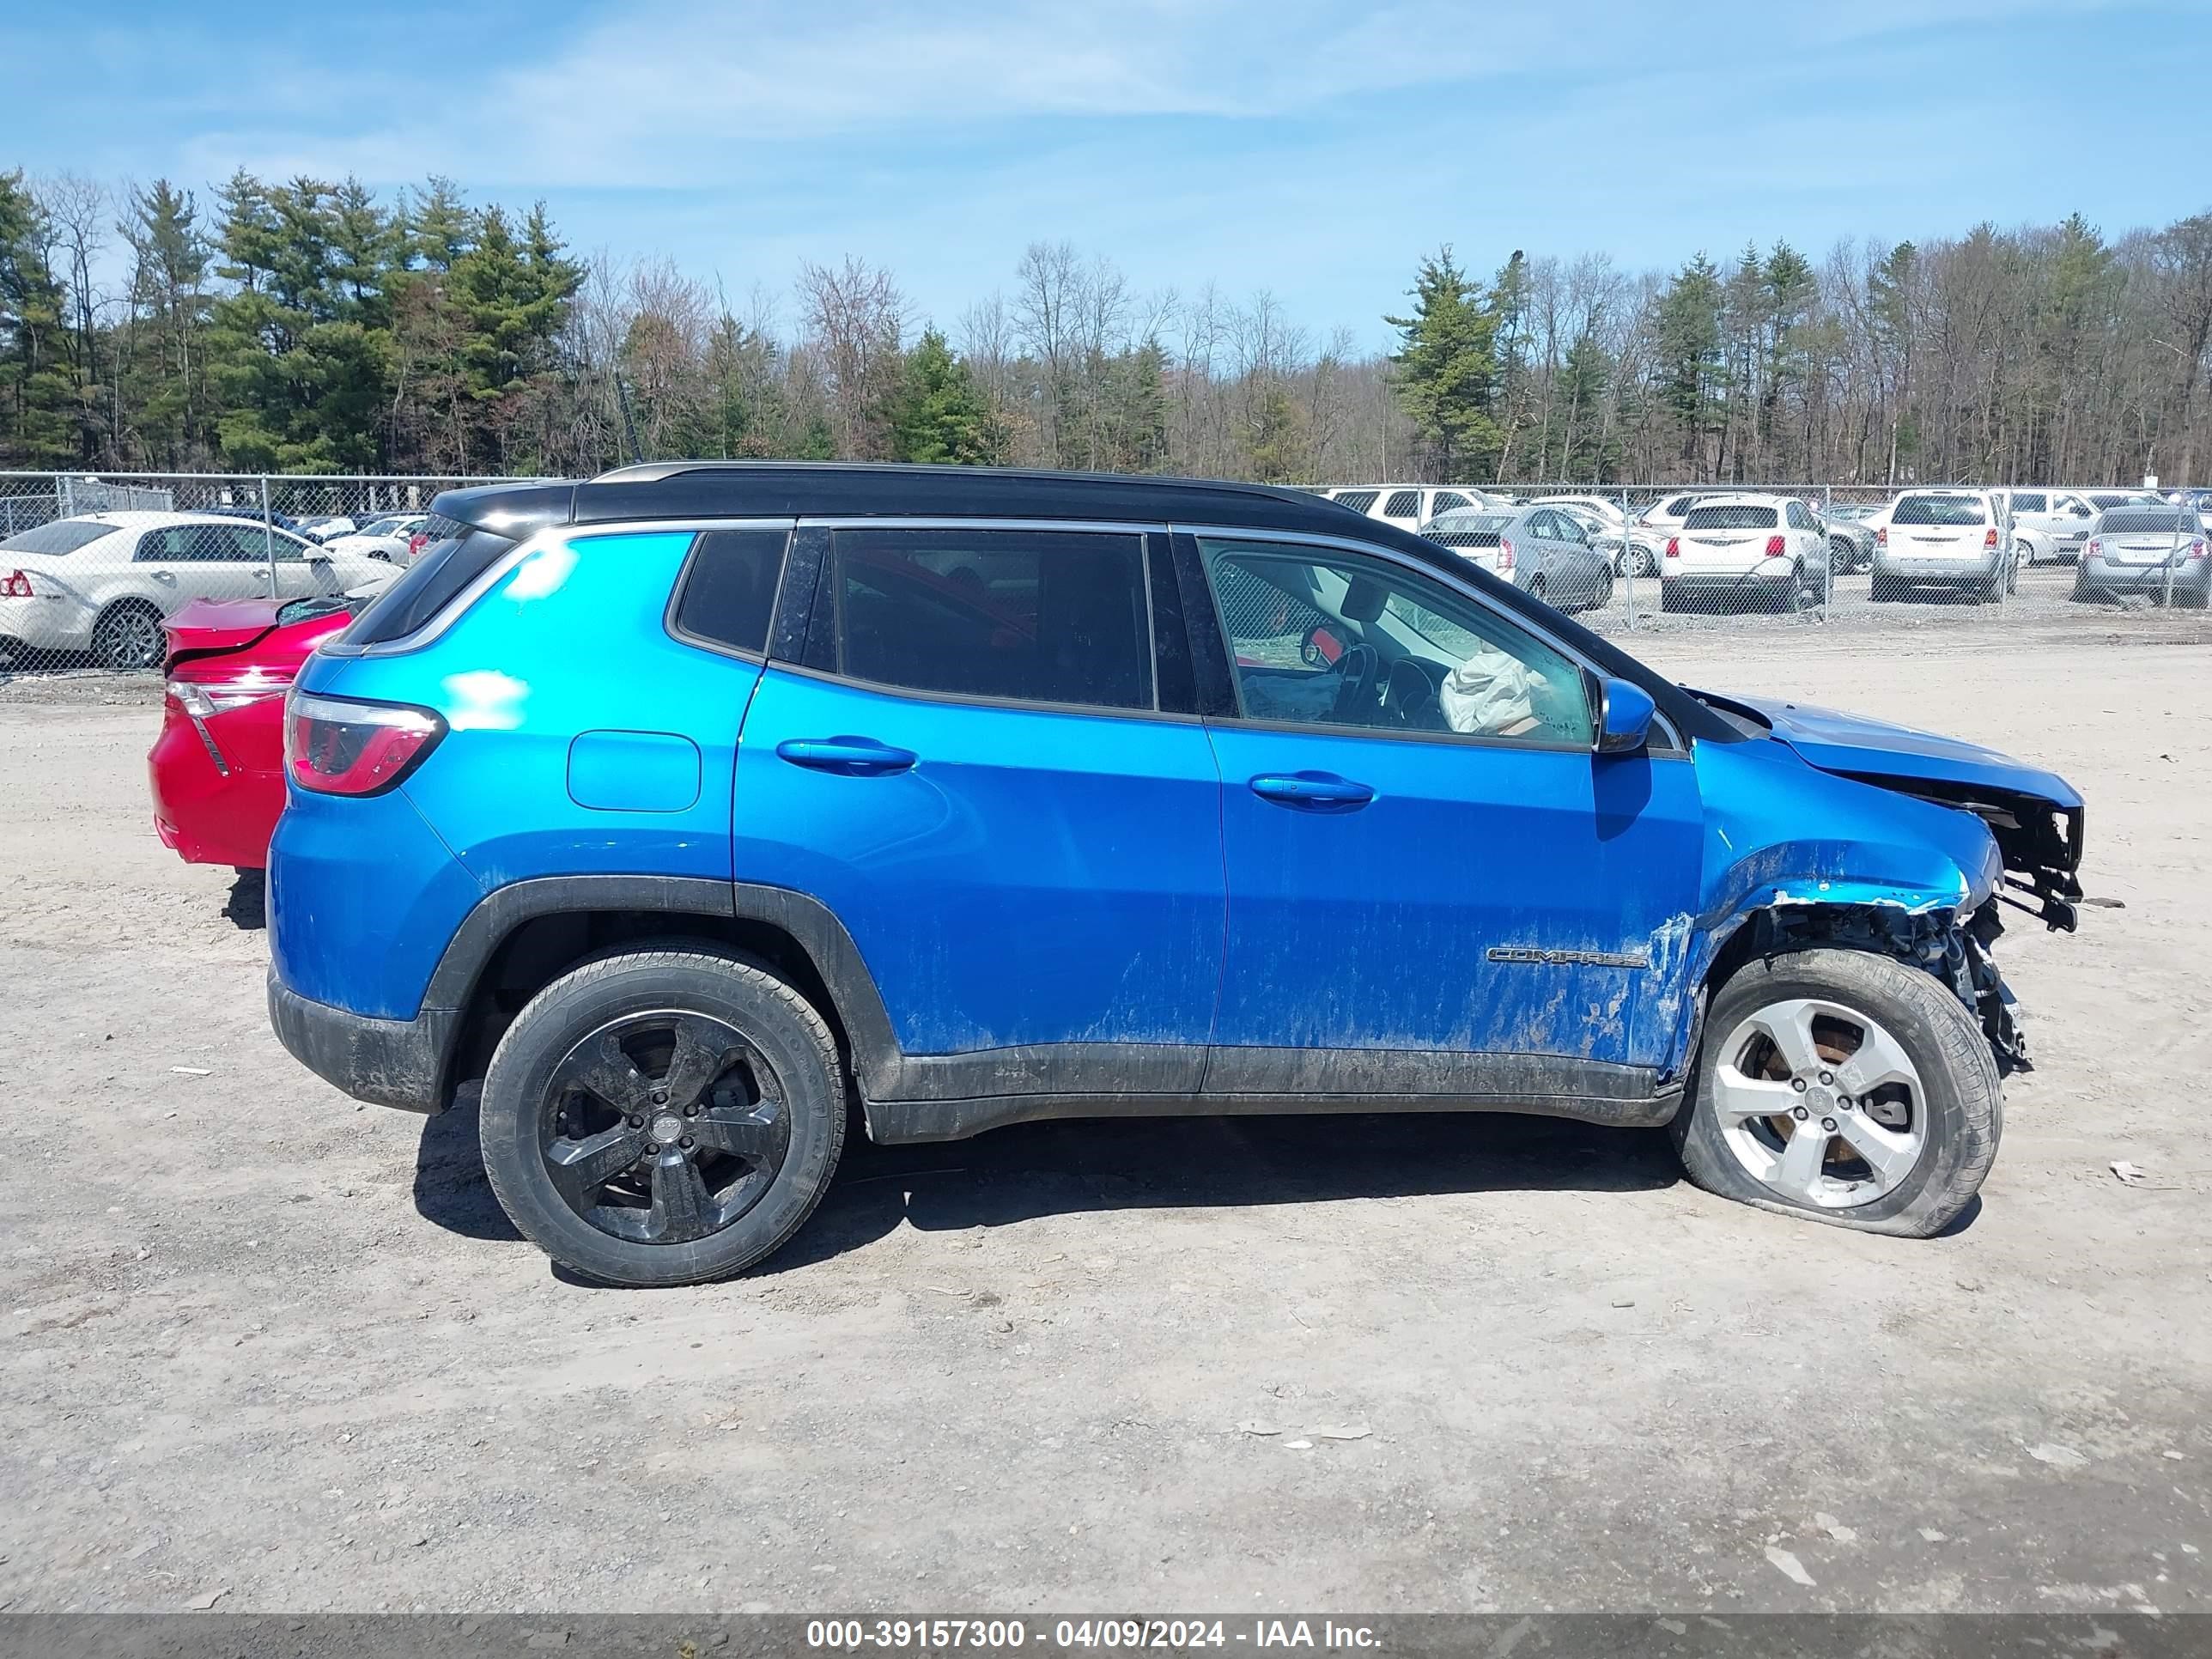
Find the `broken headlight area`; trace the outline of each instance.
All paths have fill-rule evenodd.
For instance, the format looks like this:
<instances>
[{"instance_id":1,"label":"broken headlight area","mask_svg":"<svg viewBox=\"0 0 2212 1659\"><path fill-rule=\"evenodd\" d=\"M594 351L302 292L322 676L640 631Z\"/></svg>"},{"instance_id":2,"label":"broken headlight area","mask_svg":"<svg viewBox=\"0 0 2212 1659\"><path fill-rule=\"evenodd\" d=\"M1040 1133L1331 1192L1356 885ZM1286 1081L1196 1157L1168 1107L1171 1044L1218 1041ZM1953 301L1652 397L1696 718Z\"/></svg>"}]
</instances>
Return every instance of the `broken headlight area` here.
<instances>
[{"instance_id":1,"label":"broken headlight area","mask_svg":"<svg viewBox=\"0 0 2212 1659\"><path fill-rule=\"evenodd\" d=\"M1972 812L1987 825L1998 847L2007 874L1995 898L2042 920L2052 931L2075 931L2082 891L2078 877L2084 841L2084 811L2081 806L2062 807L2036 794L1979 785L1926 779L1856 775L1866 781L1937 805Z\"/></svg>"}]
</instances>

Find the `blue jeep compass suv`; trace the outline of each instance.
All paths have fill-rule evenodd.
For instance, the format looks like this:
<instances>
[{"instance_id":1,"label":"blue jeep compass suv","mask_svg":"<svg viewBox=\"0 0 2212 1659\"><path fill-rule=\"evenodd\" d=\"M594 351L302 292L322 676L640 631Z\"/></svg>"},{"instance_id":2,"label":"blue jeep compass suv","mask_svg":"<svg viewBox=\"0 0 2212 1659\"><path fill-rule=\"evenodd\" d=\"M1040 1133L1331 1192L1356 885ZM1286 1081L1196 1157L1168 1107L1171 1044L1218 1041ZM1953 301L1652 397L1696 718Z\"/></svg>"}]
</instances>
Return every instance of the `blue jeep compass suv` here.
<instances>
[{"instance_id":1,"label":"blue jeep compass suv","mask_svg":"<svg viewBox=\"0 0 2212 1659\"><path fill-rule=\"evenodd\" d=\"M1990 957L2002 899L2072 927L2082 803L2062 780L1975 746L1816 710L1689 692L1440 547L1309 495L1229 483L927 468L670 463L569 483L461 489L434 506L464 532L433 547L304 667L287 712L289 799L270 852L272 1021L293 1054L359 1098L435 1113L477 1079L489 1177L514 1224L572 1269L623 1285L696 1282L759 1261L800 1227L833 1176L853 1104L879 1141L932 1141L1051 1116L1385 1109L1522 1111L1672 1129L1692 1178L1728 1197L1870 1231L1928 1235L1972 1199L1996 1152L2002 1070L2024 1059L2010 999Z\"/></svg>"}]
</instances>

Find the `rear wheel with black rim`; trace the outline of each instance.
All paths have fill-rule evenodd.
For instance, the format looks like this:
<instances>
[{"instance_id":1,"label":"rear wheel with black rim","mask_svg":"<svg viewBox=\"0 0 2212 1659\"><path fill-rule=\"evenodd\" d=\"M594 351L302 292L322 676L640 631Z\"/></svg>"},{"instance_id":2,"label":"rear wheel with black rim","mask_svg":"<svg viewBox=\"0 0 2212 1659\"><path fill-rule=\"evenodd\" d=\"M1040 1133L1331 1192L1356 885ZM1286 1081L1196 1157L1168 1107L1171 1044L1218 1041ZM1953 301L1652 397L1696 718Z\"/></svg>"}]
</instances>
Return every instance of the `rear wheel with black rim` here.
<instances>
[{"instance_id":1,"label":"rear wheel with black rim","mask_svg":"<svg viewBox=\"0 0 2212 1659\"><path fill-rule=\"evenodd\" d=\"M1923 1237L1940 1231L1973 1200L1993 1161L2001 1133L2001 1091L1995 1060L1979 1022L1944 984L1923 970L1872 952L1819 947L1746 964L1713 999L1691 1090L1672 1127L1686 1171L1700 1188L1743 1202L1867 1231Z\"/></svg>"},{"instance_id":2,"label":"rear wheel with black rim","mask_svg":"<svg viewBox=\"0 0 2212 1659\"><path fill-rule=\"evenodd\" d=\"M684 1285L728 1276L766 1258L799 1230L826 1189L841 1152L845 1126L844 1082L833 1038L818 1012L760 963L706 945L637 949L584 963L539 992L504 1035L492 1059L483 1090L479 1124L484 1163L495 1195L515 1226L565 1267L607 1284L637 1286Z\"/></svg>"}]
</instances>

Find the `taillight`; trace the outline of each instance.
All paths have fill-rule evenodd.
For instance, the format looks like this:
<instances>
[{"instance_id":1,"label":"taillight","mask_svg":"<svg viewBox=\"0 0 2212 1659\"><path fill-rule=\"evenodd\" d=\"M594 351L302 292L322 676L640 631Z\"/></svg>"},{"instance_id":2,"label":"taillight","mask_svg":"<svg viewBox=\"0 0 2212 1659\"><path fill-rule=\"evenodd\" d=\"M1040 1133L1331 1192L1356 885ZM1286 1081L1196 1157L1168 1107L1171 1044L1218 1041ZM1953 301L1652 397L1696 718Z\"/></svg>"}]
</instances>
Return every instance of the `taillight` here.
<instances>
[{"instance_id":1,"label":"taillight","mask_svg":"<svg viewBox=\"0 0 2212 1659\"><path fill-rule=\"evenodd\" d=\"M1985 532L1984 545L1988 549L1996 549L1999 544L1999 538L1997 529L1992 526Z\"/></svg>"},{"instance_id":2,"label":"taillight","mask_svg":"<svg viewBox=\"0 0 2212 1659\"><path fill-rule=\"evenodd\" d=\"M26 572L19 568L10 573L4 580L0 580L0 598L13 599L28 599L35 596L30 579Z\"/></svg>"},{"instance_id":3,"label":"taillight","mask_svg":"<svg viewBox=\"0 0 2212 1659\"><path fill-rule=\"evenodd\" d=\"M1679 538L1671 536L1667 542L1664 550L1664 557L1675 558L1680 556L1680 548Z\"/></svg>"},{"instance_id":4,"label":"taillight","mask_svg":"<svg viewBox=\"0 0 2212 1659\"><path fill-rule=\"evenodd\" d=\"M1876 544L1883 546L1887 546L1888 537L1887 526L1877 526L1875 532Z\"/></svg>"},{"instance_id":5,"label":"taillight","mask_svg":"<svg viewBox=\"0 0 2212 1659\"><path fill-rule=\"evenodd\" d=\"M286 710L285 757L288 775L299 787L313 792L352 796L373 795L393 788L434 747L447 729L442 718L432 711L410 706L356 702L295 691Z\"/></svg>"},{"instance_id":6,"label":"taillight","mask_svg":"<svg viewBox=\"0 0 2212 1659\"><path fill-rule=\"evenodd\" d=\"M408 553L410 562L419 555L430 538L427 532L419 531L410 536Z\"/></svg>"},{"instance_id":7,"label":"taillight","mask_svg":"<svg viewBox=\"0 0 2212 1659\"><path fill-rule=\"evenodd\" d=\"M2192 560L2203 559L2207 556L2207 544L2202 540L2196 540L2190 544L2186 557Z\"/></svg>"},{"instance_id":8,"label":"taillight","mask_svg":"<svg viewBox=\"0 0 2212 1659\"><path fill-rule=\"evenodd\" d=\"M1783 556L1786 550L1786 543L1784 538L1778 533L1768 538L1765 547L1765 556L1771 558Z\"/></svg>"},{"instance_id":9,"label":"taillight","mask_svg":"<svg viewBox=\"0 0 2212 1659\"><path fill-rule=\"evenodd\" d=\"M198 719L204 719L272 696L281 696L290 687L294 676L291 669L256 666L241 671L234 667L225 671L193 663L172 670L165 688L167 696Z\"/></svg>"},{"instance_id":10,"label":"taillight","mask_svg":"<svg viewBox=\"0 0 2212 1659\"><path fill-rule=\"evenodd\" d=\"M1501 537L1498 545L1498 552L1496 562L1496 569L1499 572L1509 572L1514 569L1516 560L1515 548L1510 539Z\"/></svg>"},{"instance_id":11,"label":"taillight","mask_svg":"<svg viewBox=\"0 0 2212 1659\"><path fill-rule=\"evenodd\" d=\"M2087 556L2092 557L2100 556L2101 551L2101 538L2092 537L2086 544L2084 551Z\"/></svg>"}]
</instances>

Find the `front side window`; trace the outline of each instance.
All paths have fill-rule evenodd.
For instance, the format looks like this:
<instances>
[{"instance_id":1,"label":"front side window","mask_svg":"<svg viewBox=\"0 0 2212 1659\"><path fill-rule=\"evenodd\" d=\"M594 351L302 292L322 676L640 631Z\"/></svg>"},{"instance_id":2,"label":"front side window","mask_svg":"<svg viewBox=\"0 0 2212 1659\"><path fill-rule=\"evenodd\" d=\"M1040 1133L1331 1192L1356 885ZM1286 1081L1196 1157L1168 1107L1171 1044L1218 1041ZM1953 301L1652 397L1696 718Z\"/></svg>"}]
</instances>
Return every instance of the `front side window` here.
<instances>
[{"instance_id":1,"label":"front side window","mask_svg":"<svg viewBox=\"0 0 2212 1659\"><path fill-rule=\"evenodd\" d=\"M1503 616L1437 581L1381 559L1292 543L1260 543L1200 538L1200 544L1235 667L1243 714L1251 720L1400 733L1453 734L1550 746L1589 747L1594 733L1583 678L1577 665Z\"/></svg>"},{"instance_id":2,"label":"front side window","mask_svg":"<svg viewBox=\"0 0 2212 1659\"><path fill-rule=\"evenodd\" d=\"M1395 492L1390 495L1382 509L1382 516L1389 518L1405 518L1418 517L1419 510L1420 493L1418 489L1406 489Z\"/></svg>"},{"instance_id":3,"label":"front side window","mask_svg":"<svg viewBox=\"0 0 2212 1659\"><path fill-rule=\"evenodd\" d=\"M137 562L169 563L192 562L236 562L242 558L227 526L191 524L169 526L149 532L141 538L136 556Z\"/></svg>"},{"instance_id":4,"label":"front side window","mask_svg":"<svg viewBox=\"0 0 2212 1659\"><path fill-rule=\"evenodd\" d=\"M2014 495L2010 501L2014 512L2042 513L2047 510L2047 497L2041 493L2024 492Z\"/></svg>"},{"instance_id":5,"label":"front side window","mask_svg":"<svg viewBox=\"0 0 2212 1659\"><path fill-rule=\"evenodd\" d=\"M860 529L836 532L833 558L839 672L873 684L959 696L1079 707L1132 709L1154 707L1146 568L1142 538L1136 534L1030 530Z\"/></svg>"},{"instance_id":6,"label":"front side window","mask_svg":"<svg viewBox=\"0 0 2212 1659\"><path fill-rule=\"evenodd\" d=\"M1431 511L1432 515L1452 510L1469 507L1474 505L1469 498L1456 491L1439 491L1435 499Z\"/></svg>"}]
</instances>

